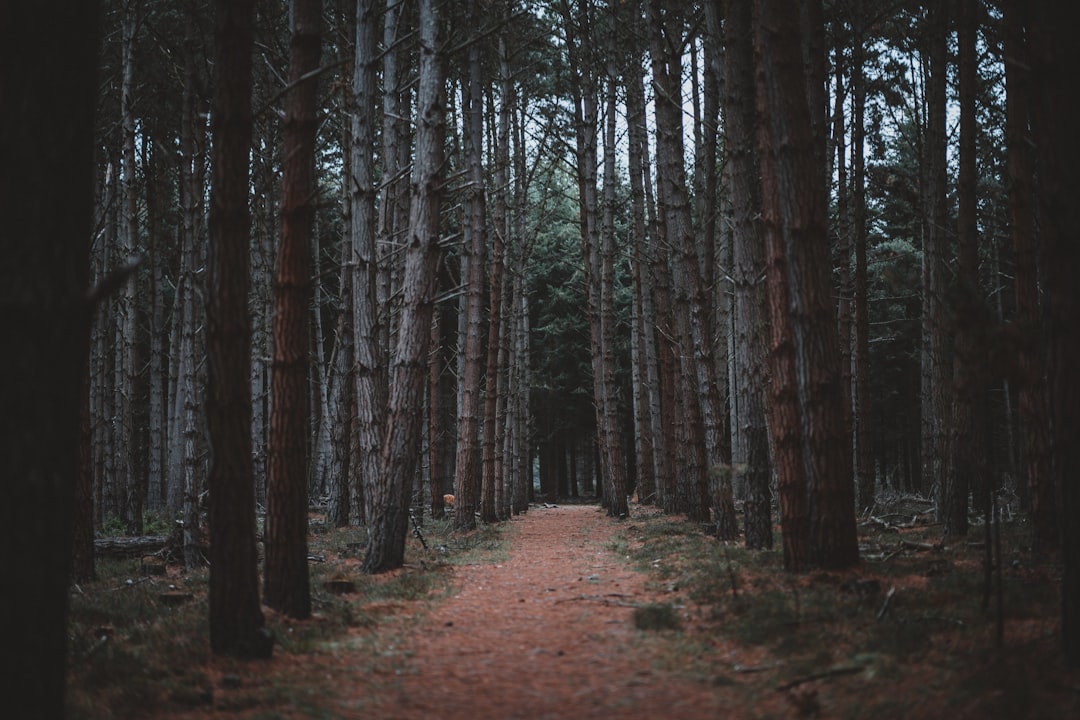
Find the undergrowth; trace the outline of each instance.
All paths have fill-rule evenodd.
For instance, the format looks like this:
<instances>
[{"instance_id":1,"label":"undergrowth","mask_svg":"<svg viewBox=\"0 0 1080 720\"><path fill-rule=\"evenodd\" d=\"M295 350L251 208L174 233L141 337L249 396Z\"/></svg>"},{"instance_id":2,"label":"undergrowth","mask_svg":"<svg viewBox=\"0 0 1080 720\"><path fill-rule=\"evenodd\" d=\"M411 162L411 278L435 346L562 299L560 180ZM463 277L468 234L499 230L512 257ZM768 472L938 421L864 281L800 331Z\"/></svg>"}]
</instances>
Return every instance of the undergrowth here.
<instances>
[{"instance_id":1,"label":"undergrowth","mask_svg":"<svg viewBox=\"0 0 1080 720\"><path fill-rule=\"evenodd\" d=\"M281 717L275 708L312 709L313 717L325 691L288 672L271 673L271 681L243 684L244 662L210 656L207 619L209 570L168 564L164 575L147 573L159 560L98 558L96 580L73 587L69 611L68 716L72 718L143 718L188 708L252 713L250 717ZM302 656L333 652L344 646L359 647L370 661L356 672L367 672L379 665L397 666L402 659L397 646L415 621L450 590L453 565L498 562L504 555L506 527L483 525L471 533L454 534L450 520L429 521L421 528L427 548L415 536L408 537L405 568L373 577L359 571L367 535L363 527L329 528L315 515L308 526L313 618L299 622L264 608L265 622L275 637L274 660L287 667Z\"/></svg>"},{"instance_id":2,"label":"undergrowth","mask_svg":"<svg viewBox=\"0 0 1080 720\"><path fill-rule=\"evenodd\" d=\"M1059 567L1036 559L1026 549L1026 533L1019 521L1001 527L1002 572L992 571L988 597L982 528L974 527L970 537L942 544L939 527L919 521L900 526L867 522L860 526L861 563L851 570L786 573L780 549L750 551L738 543L719 542L697 524L639 509L609 549L627 558L648 574L650 589L664 598L664 607L682 607L681 631L647 639L663 666L681 665L684 673L717 684L737 684L756 699L809 686L842 717L929 717L953 715L992 717L1055 717L1058 709L1080 707L1080 677L1063 667L1060 648ZM1002 641L998 646L998 605L1000 584Z\"/></svg>"}]
</instances>

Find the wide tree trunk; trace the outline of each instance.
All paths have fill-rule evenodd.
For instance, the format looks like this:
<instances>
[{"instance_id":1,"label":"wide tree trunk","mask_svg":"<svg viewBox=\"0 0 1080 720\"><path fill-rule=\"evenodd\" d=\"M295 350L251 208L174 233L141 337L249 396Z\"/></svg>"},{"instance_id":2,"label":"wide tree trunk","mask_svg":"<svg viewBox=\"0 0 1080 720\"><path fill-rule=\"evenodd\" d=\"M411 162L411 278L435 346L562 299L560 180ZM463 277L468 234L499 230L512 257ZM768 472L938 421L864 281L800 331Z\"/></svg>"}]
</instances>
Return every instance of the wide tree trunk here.
<instances>
[{"instance_id":1,"label":"wide tree trunk","mask_svg":"<svg viewBox=\"0 0 1080 720\"><path fill-rule=\"evenodd\" d=\"M317 82L309 74L318 68L321 51L321 0L293 0L290 16L291 25L289 89L285 100L283 186L280 242L276 269L269 470L267 496L264 585L265 604L293 618L304 619L312 613L307 553L308 472L311 460L310 424L310 363L309 308L311 304L311 237L317 197L314 169Z\"/></svg>"},{"instance_id":2,"label":"wide tree trunk","mask_svg":"<svg viewBox=\"0 0 1080 720\"><path fill-rule=\"evenodd\" d=\"M248 312L250 221L248 198L248 159L252 128L251 95L254 8L251 0L234 0L220 7L217 25L217 77L212 116L214 145L210 214L210 249L208 269L207 342L208 353L207 418L213 453L209 477L210 503L210 548L209 617L211 649L218 654L246 657L268 657L272 650L273 638L265 628L258 592L254 480L251 449L251 398L249 393L251 324Z\"/></svg>"},{"instance_id":3,"label":"wide tree trunk","mask_svg":"<svg viewBox=\"0 0 1080 720\"><path fill-rule=\"evenodd\" d=\"M854 507L851 436L846 423L834 311L826 219L827 197L820 140L811 129L825 127L812 119L824 109L814 102L816 92L806 90L825 79L805 72L801 48L818 46L815 36L824 30L816 25L800 30L799 4L790 0L761 0L755 4L757 14L756 47L759 133L767 243L770 320L783 323L785 314L790 325L774 337L773 353L790 343L790 359L771 380L795 394L796 418L784 413L780 426L794 420L801 426L799 450L808 503L808 561L817 567L845 568L858 561ZM794 379L794 388L785 387Z\"/></svg>"},{"instance_id":4,"label":"wide tree trunk","mask_svg":"<svg viewBox=\"0 0 1080 720\"><path fill-rule=\"evenodd\" d=\"M382 453L383 472L371 486L372 494L369 543L363 566L365 572L373 573L395 569L403 565L412 484L419 457L422 413L417 411L423 404L430 332L440 251L438 241L445 131L444 61L441 55L441 21L436 0L419 0L419 38L420 70L417 100L416 154L411 179L412 197L403 282L403 302L397 342L391 364L391 390L388 402L388 425Z\"/></svg>"},{"instance_id":5,"label":"wide tree trunk","mask_svg":"<svg viewBox=\"0 0 1080 720\"><path fill-rule=\"evenodd\" d=\"M0 407L0 477L5 478L5 497L0 515L6 536L0 554L5 580L4 612L0 622L4 675L0 685L15 713L32 720L64 717L68 627L67 620L75 479L79 472L80 408L86 387L91 309L86 302L93 198L93 122L97 88L98 2L84 2L65 7L63 22L57 22L57 7L46 3L7 3L0 29L0 135L3 139L4 167L0 181L0 217L4 217L5 259L0 268L0 327L5 345L0 361L3 386Z\"/></svg>"},{"instance_id":6,"label":"wide tree trunk","mask_svg":"<svg viewBox=\"0 0 1080 720\"><path fill-rule=\"evenodd\" d=\"M1075 521L1080 514L1080 419L1080 347L1080 286L1076 281L1080 274L1080 205L1075 201L1080 191L1074 169L1080 165L1080 140L1072 130L1072 118L1080 95L1074 80L1080 65L1080 48L1072 34L1071 6L1046 0L1030 4L1032 103L1032 128L1039 159L1039 186L1042 191L1041 215L1049 331L1049 376L1053 431L1053 470L1060 497L1060 523L1063 567L1062 592L1062 633L1066 662L1080 667L1080 525Z\"/></svg>"}]
</instances>

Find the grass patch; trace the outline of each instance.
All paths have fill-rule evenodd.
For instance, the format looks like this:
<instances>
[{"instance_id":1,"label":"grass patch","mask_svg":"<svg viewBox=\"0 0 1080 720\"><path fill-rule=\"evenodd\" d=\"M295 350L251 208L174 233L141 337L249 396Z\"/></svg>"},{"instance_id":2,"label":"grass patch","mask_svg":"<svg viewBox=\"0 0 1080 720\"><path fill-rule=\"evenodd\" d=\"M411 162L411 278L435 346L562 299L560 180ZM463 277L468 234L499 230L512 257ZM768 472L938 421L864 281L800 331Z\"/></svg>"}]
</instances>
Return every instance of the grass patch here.
<instances>
[{"instance_id":1,"label":"grass patch","mask_svg":"<svg viewBox=\"0 0 1080 720\"><path fill-rule=\"evenodd\" d=\"M316 708L325 704L327 689L307 678L304 655L327 654L344 646L361 648L368 663L352 672L392 672L405 660L398 646L415 621L451 590L453 565L497 562L505 556L505 526L483 526L468 534L454 534L450 521L428 522L422 529L428 548L424 549L415 537L408 538L405 568L373 577L359 572L368 535L364 528L329 528L315 515L310 524L309 546L313 618L300 622L266 610L266 622L276 639L273 662L300 669L295 672L283 671L266 681L253 681L245 663L211 656L207 623L209 570L169 565L164 576L143 576L139 560L98 558L96 580L73 588L69 614L68 716L72 718L140 718L184 710L243 712L245 717L281 717L310 709L306 717L320 717ZM176 605L162 600L163 594L184 595Z\"/></svg>"},{"instance_id":2,"label":"grass patch","mask_svg":"<svg viewBox=\"0 0 1080 720\"><path fill-rule=\"evenodd\" d=\"M786 573L780 549L753 552L737 543L720 543L695 524L655 513L636 512L608 548L649 574L649 587L663 595L664 604L644 607L634 618L639 628L666 629L662 607L685 607L679 633L657 633L648 640L656 655L676 664L684 657L681 676L737 685L751 698L768 702L786 682L813 688L836 717L931 716L980 712L987 717L1014 716L1034 707L1044 716L1080 707L1080 695L1062 691L1059 686L1076 687L1060 657L1060 569L1030 554L1020 522L1002 525L1002 570L991 574L989 603L984 602L987 580L983 529L975 526L970 537L942 544L940 527L929 524L922 513L904 508L896 514L897 524L884 530L868 522L859 527L863 562L850 570ZM1001 650L996 647L997 591L1000 579L1004 641Z\"/></svg>"}]
</instances>

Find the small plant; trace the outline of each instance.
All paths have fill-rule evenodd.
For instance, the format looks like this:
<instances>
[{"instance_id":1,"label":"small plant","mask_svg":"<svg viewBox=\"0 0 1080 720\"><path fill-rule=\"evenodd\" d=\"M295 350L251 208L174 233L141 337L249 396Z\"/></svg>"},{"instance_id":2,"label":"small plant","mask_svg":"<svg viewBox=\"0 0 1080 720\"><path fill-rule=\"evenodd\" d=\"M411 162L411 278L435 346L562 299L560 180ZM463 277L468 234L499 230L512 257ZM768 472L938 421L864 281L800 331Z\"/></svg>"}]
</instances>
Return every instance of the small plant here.
<instances>
[{"instance_id":1,"label":"small plant","mask_svg":"<svg viewBox=\"0 0 1080 720\"><path fill-rule=\"evenodd\" d=\"M660 604L651 604L636 608L633 614L633 619L636 629L644 631L655 631L672 630L677 631L681 629L681 621L674 606L666 603Z\"/></svg>"}]
</instances>

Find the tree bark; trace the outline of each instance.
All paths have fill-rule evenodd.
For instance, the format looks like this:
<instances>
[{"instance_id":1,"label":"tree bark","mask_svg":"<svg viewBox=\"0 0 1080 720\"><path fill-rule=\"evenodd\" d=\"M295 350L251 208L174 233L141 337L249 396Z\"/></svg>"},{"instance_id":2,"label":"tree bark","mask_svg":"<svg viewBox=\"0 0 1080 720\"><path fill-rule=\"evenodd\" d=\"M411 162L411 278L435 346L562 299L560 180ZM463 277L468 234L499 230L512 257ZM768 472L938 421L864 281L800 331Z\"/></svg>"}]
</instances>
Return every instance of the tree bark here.
<instances>
[{"instance_id":1,"label":"tree bark","mask_svg":"<svg viewBox=\"0 0 1080 720\"><path fill-rule=\"evenodd\" d=\"M395 569L403 565L412 483L419 455L421 430L418 409L423 406L429 339L440 250L438 240L445 133L444 61L440 53L441 21L436 0L419 0L419 38L420 70L417 100L416 154L411 179L412 197L403 282L403 302L397 343L391 365L391 391L388 403L388 425L382 453L383 473L372 486L373 497L369 543L363 566L364 572L373 573Z\"/></svg>"},{"instance_id":2,"label":"tree bark","mask_svg":"<svg viewBox=\"0 0 1080 720\"><path fill-rule=\"evenodd\" d=\"M265 541L264 597L267 605L293 618L304 619L312 614L307 549L308 475L311 459L310 426L310 363L309 310L311 303L311 238L317 197L314 169L315 140L317 127L316 104L317 82L309 75L318 68L321 51L321 0L293 0L290 15L291 26L289 88L285 101L283 187L281 230L276 273L269 468Z\"/></svg>"},{"instance_id":3,"label":"tree bark","mask_svg":"<svg viewBox=\"0 0 1080 720\"><path fill-rule=\"evenodd\" d=\"M377 92L375 73L376 55L375 30L378 13L374 0L363 0L358 4L352 93L353 97L350 156L351 169L349 242L352 248L352 329L354 342L356 427L355 432L359 452L353 459L359 480L355 488L357 506L368 523L375 522L377 512L375 487L383 471L381 454L385 431L387 381L383 347L383 331L377 295L379 271L375 206L374 148L375 144L374 114ZM396 49L389 52L384 62L396 57ZM378 240L389 243L390 237L380 234Z\"/></svg>"},{"instance_id":4,"label":"tree bark","mask_svg":"<svg viewBox=\"0 0 1080 720\"><path fill-rule=\"evenodd\" d=\"M794 383L797 418L782 415L781 426L794 420L801 426L799 448L808 501L809 562L815 566L840 569L858 561L854 508L851 435L845 421L831 280L826 220L827 197L818 139L811 130L825 126L812 120L823 108L814 102L815 93L806 91L808 81L813 86L825 78L805 75L800 48L820 44L813 38L824 29L818 26L799 30L799 3L783 0L762 0L756 4L757 18L756 46L759 133L769 261L770 320L783 323L785 313L789 324L774 341L774 352L790 342L791 362L774 375L773 383Z\"/></svg>"},{"instance_id":5,"label":"tree bark","mask_svg":"<svg viewBox=\"0 0 1080 720\"><path fill-rule=\"evenodd\" d=\"M764 399L767 384L764 341L766 323L763 286L759 280L764 270L760 221L761 201L757 156L754 144L754 75L752 10L749 4L736 0L729 0L725 5L725 140L733 215L732 224L733 251L735 376L731 385L738 410L733 420L740 425L739 435L745 452L743 468L736 468L744 477L746 489L744 520L746 545L751 548L772 547L772 501L770 488L772 472Z\"/></svg>"},{"instance_id":6,"label":"tree bark","mask_svg":"<svg viewBox=\"0 0 1080 720\"><path fill-rule=\"evenodd\" d=\"M248 156L252 132L251 93L254 7L251 0L233 0L219 6L217 28L217 78L212 117L214 152L210 213L210 250L208 271L207 344L208 349L207 418L213 452L209 478L210 500L210 578L209 597L211 649L217 654L244 657L269 657L274 639L265 628L259 600L255 530L254 478L251 451L251 398L249 394L251 323L248 313L250 218L248 202Z\"/></svg>"}]
</instances>

